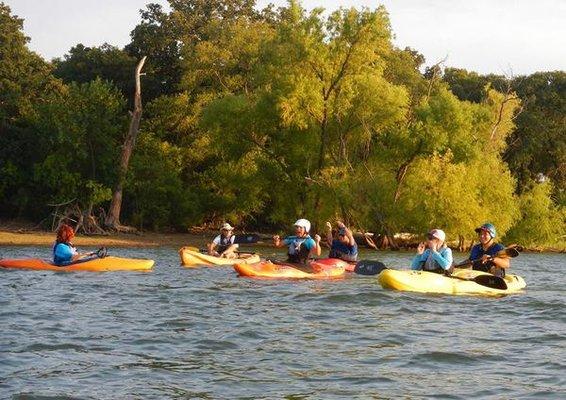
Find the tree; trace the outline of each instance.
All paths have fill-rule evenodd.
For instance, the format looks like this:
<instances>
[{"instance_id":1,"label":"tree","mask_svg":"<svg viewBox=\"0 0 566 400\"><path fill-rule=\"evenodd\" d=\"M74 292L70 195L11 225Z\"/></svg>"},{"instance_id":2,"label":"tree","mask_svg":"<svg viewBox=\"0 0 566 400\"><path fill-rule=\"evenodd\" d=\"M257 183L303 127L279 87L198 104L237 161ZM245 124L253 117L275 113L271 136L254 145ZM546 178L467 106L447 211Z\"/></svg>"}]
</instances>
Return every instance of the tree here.
<instances>
[{"instance_id":1,"label":"tree","mask_svg":"<svg viewBox=\"0 0 566 400\"><path fill-rule=\"evenodd\" d=\"M35 106L35 117L33 121L33 129L36 134L34 146L37 158L29 168L33 173L27 187L33 200L29 207L45 215L48 204L69 203L77 217L91 218L96 206L100 206L111 198L111 186L116 180L115 164L118 158L118 147L125 120L123 116L125 101L119 92L109 83L97 79L91 82L83 84L71 83L60 91L50 93L43 102Z\"/></svg>"},{"instance_id":2,"label":"tree","mask_svg":"<svg viewBox=\"0 0 566 400\"><path fill-rule=\"evenodd\" d=\"M135 82L134 109L131 116L130 126L124 140L120 161L118 168L118 175L116 184L113 190L112 197L108 213L104 222L104 225L109 228L120 231L131 231L130 227L122 226L120 222L120 215L122 203L123 190L127 175L130 157L134 148L136 140L138 135L140 122L142 114L141 85L141 80L140 76L146 57L143 57L139 62L135 70Z\"/></svg>"},{"instance_id":3,"label":"tree","mask_svg":"<svg viewBox=\"0 0 566 400\"><path fill-rule=\"evenodd\" d=\"M124 97L130 99L130 103L133 103L134 83L131 78L131 72L136 63L136 59L129 55L123 50L108 44L105 44L99 47L86 47L82 44L78 44L69 50L69 53L65 55L63 59L55 59L53 62L55 68L53 72L55 76L61 78L64 82L68 83L72 82L85 83L92 81L98 78L112 82L122 93Z\"/></svg>"},{"instance_id":4,"label":"tree","mask_svg":"<svg viewBox=\"0 0 566 400\"><path fill-rule=\"evenodd\" d=\"M563 249L566 244L566 211L565 207L557 206L551 199L552 187L551 182L534 183L528 190L523 191L519 199L521 215L518 221L508 233L505 237L505 241L531 247L544 245L551 246L560 245Z\"/></svg>"},{"instance_id":5,"label":"tree","mask_svg":"<svg viewBox=\"0 0 566 400\"><path fill-rule=\"evenodd\" d=\"M523 111L517 118L516 122L517 128L508 140L509 146L505 154L505 158L514 174L518 179L518 190L521 194L524 188L530 188L540 174L553 181L554 195L560 205L566 206L566 72L557 71L555 72L536 73L530 76L517 78L514 85L519 96L523 99L525 105Z\"/></svg>"},{"instance_id":6,"label":"tree","mask_svg":"<svg viewBox=\"0 0 566 400\"><path fill-rule=\"evenodd\" d=\"M11 15L10 7L0 2L0 146L1 150L0 155L0 214L12 217L25 215L29 202L34 201L28 190L32 172L30 167L37 159L36 133L31 129L30 119L34 117L34 104L39 103L49 92L59 90L61 85L50 75L51 67L37 55L27 48L28 39L22 32L23 20Z\"/></svg>"}]
</instances>

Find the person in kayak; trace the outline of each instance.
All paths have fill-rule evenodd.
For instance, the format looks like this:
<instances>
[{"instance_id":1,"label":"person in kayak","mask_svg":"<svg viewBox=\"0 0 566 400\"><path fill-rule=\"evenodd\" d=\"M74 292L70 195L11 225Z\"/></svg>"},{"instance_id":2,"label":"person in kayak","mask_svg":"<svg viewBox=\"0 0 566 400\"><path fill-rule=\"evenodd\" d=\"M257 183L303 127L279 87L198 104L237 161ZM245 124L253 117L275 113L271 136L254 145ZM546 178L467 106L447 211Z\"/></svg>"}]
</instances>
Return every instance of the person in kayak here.
<instances>
[{"instance_id":1,"label":"person in kayak","mask_svg":"<svg viewBox=\"0 0 566 400\"><path fill-rule=\"evenodd\" d=\"M62 224L57 231L57 236L53 248L53 263L58 266L65 266L77 261L86 256L93 255L90 253L86 253L82 254L77 252L77 250L73 245L71 241L75 238L75 232L73 228L66 224Z\"/></svg>"},{"instance_id":2,"label":"person in kayak","mask_svg":"<svg viewBox=\"0 0 566 400\"><path fill-rule=\"evenodd\" d=\"M319 235L315 235L314 240L309 234L311 225L309 221L305 219L299 219L294 223L295 235L285 237L282 241L279 235L273 236L273 242L276 247L288 246L288 257L287 262L294 263L306 264L309 258L315 256L320 256L321 252L320 242L321 238Z\"/></svg>"},{"instance_id":3,"label":"person in kayak","mask_svg":"<svg viewBox=\"0 0 566 400\"><path fill-rule=\"evenodd\" d=\"M357 261L358 253L358 247L351 231L347 228L343 222L337 221L338 230L336 239L333 237L332 230L332 226L330 222L326 222L327 232L326 241L330 248L328 258L338 258L349 262L353 262Z\"/></svg>"},{"instance_id":4,"label":"person in kayak","mask_svg":"<svg viewBox=\"0 0 566 400\"><path fill-rule=\"evenodd\" d=\"M232 259L237 257L236 252L239 246L237 243L234 243L235 239L235 235L233 233L233 227L228 223L224 223L221 228L219 235L214 238L212 242L207 244L208 254L213 256Z\"/></svg>"},{"instance_id":5,"label":"person in kayak","mask_svg":"<svg viewBox=\"0 0 566 400\"><path fill-rule=\"evenodd\" d=\"M510 264L509 258L499 257L495 256L497 253L505 248L503 245L494 241L496 234L496 230L494 225L490 223L485 223L474 231L478 233L479 243L472 247L468 260L473 261L471 269L490 273L501 278L505 277L505 270L509 268Z\"/></svg>"},{"instance_id":6,"label":"person in kayak","mask_svg":"<svg viewBox=\"0 0 566 400\"><path fill-rule=\"evenodd\" d=\"M417 255L413 258L411 268L413 270L421 270L449 275L453 268L453 257L451 249L445 243L446 236L443 230L437 229L432 229L426 236L426 242L419 243L417 250Z\"/></svg>"}]
</instances>

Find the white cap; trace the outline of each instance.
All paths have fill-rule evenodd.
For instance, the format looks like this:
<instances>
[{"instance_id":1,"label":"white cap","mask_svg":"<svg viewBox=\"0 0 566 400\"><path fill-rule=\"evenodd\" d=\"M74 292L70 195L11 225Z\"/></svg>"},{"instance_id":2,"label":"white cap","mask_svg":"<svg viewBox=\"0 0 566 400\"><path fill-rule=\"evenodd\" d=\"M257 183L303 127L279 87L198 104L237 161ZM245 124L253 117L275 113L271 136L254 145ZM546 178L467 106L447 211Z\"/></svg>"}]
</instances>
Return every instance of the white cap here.
<instances>
[{"instance_id":1,"label":"white cap","mask_svg":"<svg viewBox=\"0 0 566 400\"><path fill-rule=\"evenodd\" d=\"M436 238L444 242L446 238L446 236L445 232L439 229L434 229L429 232L430 233L428 234L435 238Z\"/></svg>"},{"instance_id":2,"label":"white cap","mask_svg":"<svg viewBox=\"0 0 566 400\"><path fill-rule=\"evenodd\" d=\"M228 223L224 223L221 228L221 230L229 230L229 231L233 230L233 227Z\"/></svg>"},{"instance_id":3,"label":"white cap","mask_svg":"<svg viewBox=\"0 0 566 400\"><path fill-rule=\"evenodd\" d=\"M308 231L309 233L311 225L309 221L306 219L299 219L294 223L294 227L295 226L303 227L307 233Z\"/></svg>"}]
</instances>

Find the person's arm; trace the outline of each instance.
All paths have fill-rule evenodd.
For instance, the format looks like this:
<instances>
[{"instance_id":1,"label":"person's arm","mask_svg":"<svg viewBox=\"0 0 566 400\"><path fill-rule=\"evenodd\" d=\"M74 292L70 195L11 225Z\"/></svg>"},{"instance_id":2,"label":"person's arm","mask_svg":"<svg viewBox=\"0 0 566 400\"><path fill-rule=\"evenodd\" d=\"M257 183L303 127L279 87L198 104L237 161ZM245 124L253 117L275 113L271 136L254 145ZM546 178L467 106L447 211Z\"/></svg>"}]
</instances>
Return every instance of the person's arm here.
<instances>
[{"instance_id":1,"label":"person's arm","mask_svg":"<svg viewBox=\"0 0 566 400\"><path fill-rule=\"evenodd\" d=\"M216 246L219 245L220 241L220 236L218 236L214 238L212 242L207 244L207 248L209 256L210 255L214 255L218 253L215 250Z\"/></svg>"},{"instance_id":2,"label":"person's arm","mask_svg":"<svg viewBox=\"0 0 566 400\"><path fill-rule=\"evenodd\" d=\"M417 254L413 259L411 265L411 269L414 270L421 270L423 265L423 261L426 260L425 245L422 241L418 246L417 249Z\"/></svg>"},{"instance_id":3,"label":"person's arm","mask_svg":"<svg viewBox=\"0 0 566 400\"><path fill-rule=\"evenodd\" d=\"M281 239L279 235L275 235L274 237L273 235L273 243L275 247L281 247L285 244L285 240L281 240Z\"/></svg>"},{"instance_id":4,"label":"person's arm","mask_svg":"<svg viewBox=\"0 0 566 400\"><path fill-rule=\"evenodd\" d=\"M314 252L316 256L320 256L321 254L321 248L320 243L321 237L317 234L316 233L314 240L315 244L314 248Z\"/></svg>"},{"instance_id":5,"label":"person's arm","mask_svg":"<svg viewBox=\"0 0 566 400\"><path fill-rule=\"evenodd\" d=\"M349 245L353 247L356 243L351 230L345 226L344 227L346 235L346 236L349 240Z\"/></svg>"},{"instance_id":6,"label":"person's arm","mask_svg":"<svg viewBox=\"0 0 566 400\"><path fill-rule=\"evenodd\" d=\"M509 258L499 257L494 257L492 260L495 265L495 266L506 269L510 267L510 260Z\"/></svg>"},{"instance_id":7,"label":"person's arm","mask_svg":"<svg viewBox=\"0 0 566 400\"><path fill-rule=\"evenodd\" d=\"M453 258L451 249L447 247L443 248L440 252L435 249L430 251L432 251L432 257L444 270L448 270L451 266L453 262Z\"/></svg>"},{"instance_id":8,"label":"person's arm","mask_svg":"<svg viewBox=\"0 0 566 400\"><path fill-rule=\"evenodd\" d=\"M226 255L235 252L238 248L238 244L231 244L227 249L220 254L221 257L226 257Z\"/></svg>"},{"instance_id":9,"label":"person's arm","mask_svg":"<svg viewBox=\"0 0 566 400\"><path fill-rule=\"evenodd\" d=\"M326 238L326 242L331 249L333 240L332 231L332 226L330 222L326 222L327 231Z\"/></svg>"},{"instance_id":10,"label":"person's arm","mask_svg":"<svg viewBox=\"0 0 566 400\"><path fill-rule=\"evenodd\" d=\"M510 259L506 257L501 257L485 255L481 257L481 263L484 264L491 261L495 266L505 269L509 268L510 264ZM496 244L492 250L495 254L496 253L505 248L504 246L500 244Z\"/></svg>"}]
</instances>

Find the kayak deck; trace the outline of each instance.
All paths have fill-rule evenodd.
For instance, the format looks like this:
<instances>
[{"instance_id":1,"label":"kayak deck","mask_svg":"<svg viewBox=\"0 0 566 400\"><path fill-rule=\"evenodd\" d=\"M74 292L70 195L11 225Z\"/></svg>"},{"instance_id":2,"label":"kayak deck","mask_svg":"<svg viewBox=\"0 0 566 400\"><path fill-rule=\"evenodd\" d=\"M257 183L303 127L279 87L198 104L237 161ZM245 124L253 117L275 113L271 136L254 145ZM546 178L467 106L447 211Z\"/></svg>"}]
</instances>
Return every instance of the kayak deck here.
<instances>
[{"instance_id":1,"label":"kayak deck","mask_svg":"<svg viewBox=\"0 0 566 400\"><path fill-rule=\"evenodd\" d=\"M382 287L395 290L425 293L451 294L458 295L462 294L489 295L502 295L516 293L520 291L526 287L526 283L522 277L515 275L507 274L504 279L508 289L503 290L478 284L473 279L478 276L483 275L491 275L485 272L456 268L452 275L453 277L448 277L441 274L425 271L399 270L387 269L381 272L378 276L378 281Z\"/></svg>"},{"instance_id":2,"label":"kayak deck","mask_svg":"<svg viewBox=\"0 0 566 400\"><path fill-rule=\"evenodd\" d=\"M0 259L0 267L17 269L38 270L45 270L62 272L83 271L101 272L110 271L144 271L151 270L154 264L154 260L144 259L138 259L122 258L109 256L102 258L95 258L65 266L57 266L45 260L36 258L22 259Z\"/></svg>"},{"instance_id":3,"label":"kayak deck","mask_svg":"<svg viewBox=\"0 0 566 400\"><path fill-rule=\"evenodd\" d=\"M239 253L239 257L235 259L222 258L200 253L197 249L189 247L182 247L179 251L179 255L181 260L181 264L186 267L223 265L233 265L237 263L256 263L260 261L259 255L252 253Z\"/></svg>"},{"instance_id":4,"label":"kayak deck","mask_svg":"<svg viewBox=\"0 0 566 400\"><path fill-rule=\"evenodd\" d=\"M340 278L345 274L347 262L336 259L321 259L310 262L308 267L298 265L289 263L266 261L251 264L239 263L234 265L234 269L240 276L247 277L282 279L327 279ZM312 272L305 271L304 268L310 268Z\"/></svg>"}]
</instances>

